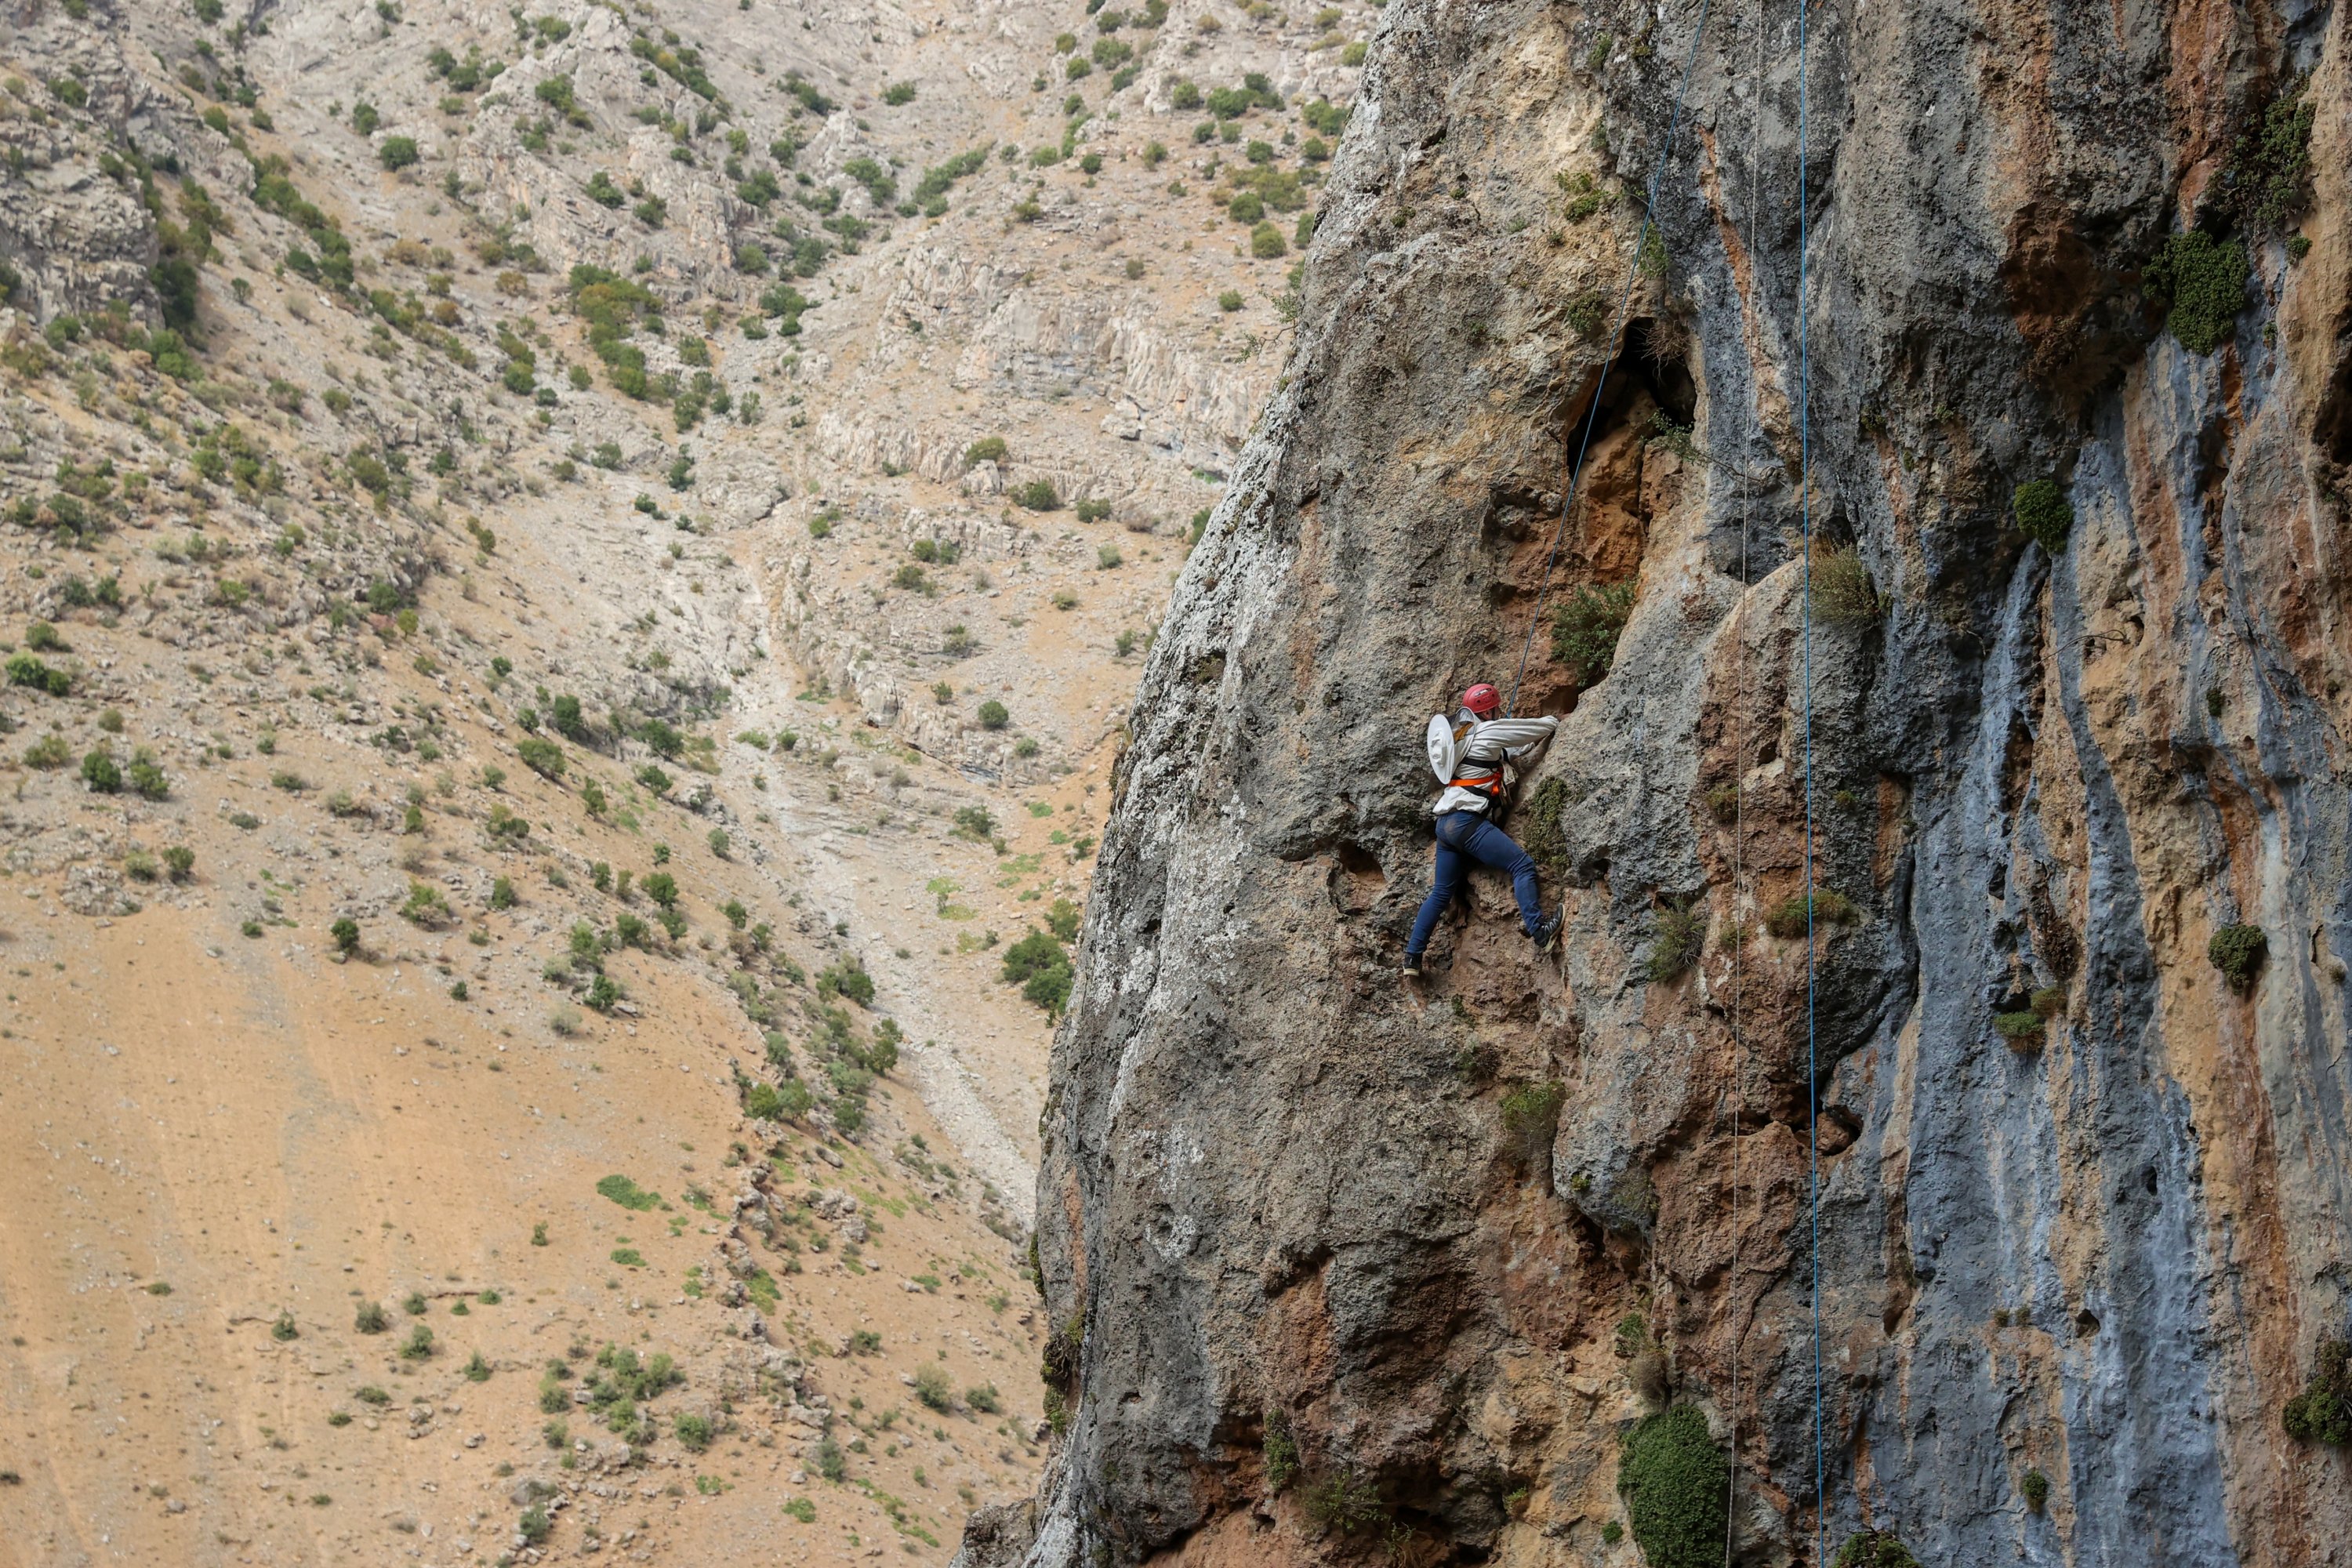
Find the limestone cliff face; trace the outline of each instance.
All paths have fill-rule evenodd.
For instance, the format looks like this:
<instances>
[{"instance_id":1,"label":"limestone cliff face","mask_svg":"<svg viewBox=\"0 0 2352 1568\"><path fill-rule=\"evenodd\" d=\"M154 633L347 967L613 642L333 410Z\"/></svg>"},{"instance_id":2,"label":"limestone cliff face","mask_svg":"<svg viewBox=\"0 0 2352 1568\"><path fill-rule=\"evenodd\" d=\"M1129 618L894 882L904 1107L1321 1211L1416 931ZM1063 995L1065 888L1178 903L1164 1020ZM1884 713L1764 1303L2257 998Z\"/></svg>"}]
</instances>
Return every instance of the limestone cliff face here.
<instances>
[{"instance_id":1,"label":"limestone cliff face","mask_svg":"<svg viewBox=\"0 0 2352 1568\"><path fill-rule=\"evenodd\" d=\"M1565 440L1591 401L1695 14L1399 0L1387 10L1323 210L1288 370L1186 575L1140 690L1046 1114L1039 1239L1068 1431L1036 1506L975 1523L971 1561L1316 1561L1390 1550L1401 1562L1619 1562L1618 1437L1646 1408L1694 1403L1737 1463L1736 1552L1754 1563L1813 1558L1808 1142L1821 1145L1821 1317L1831 1545L1867 1524L1895 1530L1925 1563L2331 1563L2352 1552L2340 1456L2283 1435L2279 1412L2347 1322L2347 1114L2346 464L2352 461L2346 28L2329 6L2016 9L1956 0L1814 11L1809 109L1811 519L1823 548L1809 643L1798 526L1797 66L1791 10L1717 5L1700 43L1684 137L1662 181L1663 251L1641 274L1549 614L1583 584L1633 584L1633 610L1604 679L1556 659L1541 626L1519 706L1570 715L1517 818L1570 921L1561 959L1537 961L1493 884L1439 938L1426 998L1400 988L1395 963L1431 853L1416 726L1469 679L1512 675L1558 514ZM2143 268L2197 223L2245 246L2243 307L2192 353ZM2263 218L2246 197L2240 132L2296 83L2315 114L2308 205ZM1805 942L1779 936L1801 882L1808 800L1824 905L1817 941L1820 1121L1809 1112ZM2070 535L2029 542L2011 498L2054 479L2073 508ZM2259 927L2268 957L2242 990L2208 961L2210 938Z\"/></svg>"}]
</instances>

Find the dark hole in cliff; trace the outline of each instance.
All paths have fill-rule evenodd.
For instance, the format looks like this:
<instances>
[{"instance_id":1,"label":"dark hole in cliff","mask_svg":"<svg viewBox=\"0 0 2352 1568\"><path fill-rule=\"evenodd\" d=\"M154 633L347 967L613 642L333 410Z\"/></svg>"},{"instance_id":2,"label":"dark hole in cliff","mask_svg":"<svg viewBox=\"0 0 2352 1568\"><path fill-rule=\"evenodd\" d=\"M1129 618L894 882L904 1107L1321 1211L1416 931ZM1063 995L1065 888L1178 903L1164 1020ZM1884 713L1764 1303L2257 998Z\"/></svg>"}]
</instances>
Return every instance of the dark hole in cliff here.
<instances>
[{"instance_id":1,"label":"dark hole in cliff","mask_svg":"<svg viewBox=\"0 0 2352 1568\"><path fill-rule=\"evenodd\" d=\"M2198 434L2196 489L2210 519L2217 519L2229 471L2230 451L2233 422L2222 415L2205 420Z\"/></svg>"},{"instance_id":2,"label":"dark hole in cliff","mask_svg":"<svg viewBox=\"0 0 2352 1568\"><path fill-rule=\"evenodd\" d=\"M1336 847L1334 868L1329 886L1336 903L1350 912L1360 912L1372 907L1385 888L1386 878L1378 858L1371 851L1355 843L1342 842Z\"/></svg>"},{"instance_id":3,"label":"dark hole in cliff","mask_svg":"<svg viewBox=\"0 0 2352 1568\"><path fill-rule=\"evenodd\" d=\"M1552 436L1559 443L1536 473L1517 472L1491 497L1486 527L1507 533L1508 558L1488 585L1488 597L1496 607L1531 602L1549 581L1543 625L1532 629L1539 656L1549 640L1552 618L1580 595L1609 590L1637 578L1646 549L1653 495L1643 478L1656 440L1676 445L1686 456L1698 391L1686 365L1687 335L1678 324L1643 316L1630 322L1616 357L1575 387L1561 406ZM1555 656L1531 664L1519 705L1522 710L1564 712L1592 679L1582 659ZM1575 501L1564 521L1558 511L1573 468ZM1523 621L1506 629L1514 645L1530 631Z\"/></svg>"},{"instance_id":4,"label":"dark hole in cliff","mask_svg":"<svg viewBox=\"0 0 2352 1568\"><path fill-rule=\"evenodd\" d=\"M1862 1123L1855 1114L1843 1106L1832 1105L1823 1108L1820 1114L1818 1129L1819 1146L1822 1156L1834 1156L1851 1147L1859 1136Z\"/></svg>"},{"instance_id":5,"label":"dark hole in cliff","mask_svg":"<svg viewBox=\"0 0 2352 1568\"><path fill-rule=\"evenodd\" d=\"M1648 316L1631 321L1616 357L1608 365L1599 417L1592 421L1591 447L1598 449L1604 436L1636 421L1646 426L1653 409L1687 428L1695 418L1698 390L1687 367L1685 340L1678 328ZM1562 426L1571 458L1583 440L1595 385L1591 382L1578 388L1566 409Z\"/></svg>"},{"instance_id":6,"label":"dark hole in cliff","mask_svg":"<svg viewBox=\"0 0 2352 1568\"><path fill-rule=\"evenodd\" d=\"M2062 981L2073 976L2080 959L2080 942L2072 928L2060 920L2045 881L2033 887L2029 900L2029 922L2036 954L2053 976Z\"/></svg>"},{"instance_id":7,"label":"dark hole in cliff","mask_svg":"<svg viewBox=\"0 0 2352 1568\"><path fill-rule=\"evenodd\" d=\"M2158 1189L2158 1177L2155 1167L2151 1165L2143 1170L2142 1184L2146 1192L2150 1194L2155 1194Z\"/></svg>"},{"instance_id":8,"label":"dark hole in cliff","mask_svg":"<svg viewBox=\"0 0 2352 1568\"><path fill-rule=\"evenodd\" d=\"M2352 465L2352 352L2341 355L2318 406L2313 437L2333 461L2340 465Z\"/></svg>"},{"instance_id":9,"label":"dark hole in cliff","mask_svg":"<svg viewBox=\"0 0 2352 1568\"><path fill-rule=\"evenodd\" d=\"M2073 1321L2078 1337L2088 1337L2096 1333L2101 1326L2100 1321L2096 1315L2086 1310L2078 1313Z\"/></svg>"},{"instance_id":10,"label":"dark hole in cliff","mask_svg":"<svg viewBox=\"0 0 2352 1568\"><path fill-rule=\"evenodd\" d=\"M2013 813L2022 805L2032 779L2036 752L2036 737L2022 715L2013 717L2005 743L2000 783L2000 803L2003 813Z\"/></svg>"}]
</instances>

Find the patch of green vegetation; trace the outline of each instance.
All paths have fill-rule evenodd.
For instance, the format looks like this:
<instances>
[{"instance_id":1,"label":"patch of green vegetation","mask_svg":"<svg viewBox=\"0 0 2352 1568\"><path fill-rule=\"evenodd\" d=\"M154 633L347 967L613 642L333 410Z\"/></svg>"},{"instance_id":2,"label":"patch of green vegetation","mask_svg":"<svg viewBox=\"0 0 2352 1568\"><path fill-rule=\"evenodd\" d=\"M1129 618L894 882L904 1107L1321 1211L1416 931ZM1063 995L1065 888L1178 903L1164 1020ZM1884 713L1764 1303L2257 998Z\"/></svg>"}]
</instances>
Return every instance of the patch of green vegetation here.
<instances>
[{"instance_id":1,"label":"patch of green vegetation","mask_svg":"<svg viewBox=\"0 0 2352 1568\"><path fill-rule=\"evenodd\" d=\"M1612 584L1580 586L1556 612L1552 631L1552 653L1556 661L1575 670L1580 684L1590 687L1606 678L1612 668L1618 642L1634 605L1636 587L1631 581Z\"/></svg>"},{"instance_id":2,"label":"patch of green vegetation","mask_svg":"<svg viewBox=\"0 0 2352 1568\"><path fill-rule=\"evenodd\" d=\"M1290 1429L1286 1415L1274 1409L1266 1414L1263 1448L1265 1481L1269 1494L1278 1494L1287 1489L1299 1471L1300 1457L1297 1443Z\"/></svg>"},{"instance_id":3,"label":"patch of green vegetation","mask_svg":"<svg viewBox=\"0 0 2352 1568\"><path fill-rule=\"evenodd\" d=\"M1806 894L1796 894L1774 906L1766 913L1765 925L1771 935L1785 940L1801 938L1807 933L1809 912L1812 928L1850 923L1859 918L1859 910L1851 900L1832 889L1817 889L1808 900Z\"/></svg>"},{"instance_id":4,"label":"patch of green vegetation","mask_svg":"<svg viewBox=\"0 0 2352 1568\"><path fill-rule=\"evenodd\" d=\"M2063 488L2053 479L2041 479L2019 486L2012 496L2012 508L2021 530L2042 547L2045 553L2054 557L2065 550L2074 513Z\"/></svg>"},{"instance_id":5,"label":"patch of green vegetation","mask_svg":"<svg viewBox=\"0 0 2352 1568\"><path fill-rule=\"evenodd\" d=\"M1994 1027L2012 1049L2021 1054L2030 1054L2042 1044L2046 1025L2044 1018L2037 1012L2028 1010L1996 1014L1992 1020Z\"/></svg>"},{"instance_id":6,"label":"patch of green vegetation","mask_svg":"<svg viewBox=\"0 0 2352 1568\"><path fill-rule=\"evenodd\" d=\"M745 1116L756 1121L784 1121L806 1114L815 1101L807 1088L796 1079L787 1079L780 1086L757 1081L744 1094L742 1103Z\"/></svg>"},{"instance_id":7,"label":"patch of green vegetation","mask_svg":"<svg viewBox=\"0 0 2352 1568\"><path fill-rule=\"evenodd\" d=\"M1002 976L1006 984L1021 985L1024 999L1045 1010L1050 1018L1057 1020L1067 1005L1074 980L1072 961L1066 946L1049 931L1034 930L1006 949L1002 964Z\"/></svg>"},{"instance_id":8,"label":"patch of green vegetation","mask_svg":"<svg viewBox=\"0 0 2352 1568\"><path fill-rule=\"evenodd\" d=\"M658 1207L662 1201L658 1194L640 1187L625 1175L613 1174L601 1179L596 1184L597 1193L625 1208L639 1211L647 1211Z\"/></svg>"},{"instance_id":9,"label":"patch of green vegetation","mask_svg":"<svg viewBox=\"0 0 2352 1568\"><path fill-rule=\"evenodd\" d=\"M844 996L863 1007L870 1007L875 999L875 985L870 974L853 955L818 973L816 989L820 997Z\"/></svg>"},{"instance_id":10,"label":"patch of green vegetation","mask_svg":"<svg viewBox=\"0 0 2352 1568\"><path fill-rule=\"evenodd\" d=\"M2315 1370L2305 1389L2286 1401L2281 1414L2285 1433L2299 1441L2316 1441L2337 1447L2352 1442L2352 1342L2323 1341L2317 1348Z\"/></svg>"},{"instance_id":11,"label":"patch of green vegetation","mask_svg":"<svg viewBox=\"0 0 2352 1568\"><path fill-rule=\"evenodd\" d=\"M2247 306L2247 285L2252 269L2243 246L2236 240L2222 240L2200 228L2173 235L2142 270L2143 284L2149 297L2167 310L2166 324L2180 343L2193 353L2210 354L2231 339L2235 319Z\"/></svg>"},{"instance_id":12,"label":"patch of green vegetation","mask_svg":"<svg viewBox=\"0 0 2352 1568\"><path fill-rule=\"evenodd\" d=\"M2250 991L2267 954L2267 937L2260 927L2244 924L2231 924L2219 928L2209 941L2208 959L2221 973L2232 990L2242 995Z\"/></svg>"},{"instance_id":13,"label":"patch of green vegetation","mask_svg":"<svg viewBox=\"0 0 2352 1568\"><path fill-rule=\"evenodd\" d=\"M1375 1485L1344 1468L1304 1489L1301 1500L1307 1519L1333 1533L1350 1534L1368 1529L1388 1516Z\"/></svg>"},{"instance_id":14,"label":"patch of green vegetation","mask_svg":"<svg viewBox=\"0 0 2352 1568\"><path fill-rule=\"evenodd\" d=\"M1705 1415L1695 1406L1683 1405L1644 1417L1621 1438L1618 1490L1626 1502L1632 1531L1650 1568L1711 1568L1721 1560L1727 1531L1727 1463L1710 1436Z\"/></svg>"},{"instance_id":15,"label":"patch of green vegetation","mask_svg":"<svg viewBox=\"0 0 2352 1568\"><path fill-rule=\"evenodd\" d=\"M770 1274L763 1268L755 1268L744 1281L747 1291L763 1312L773 1313L781 1302L781 1288Z\"/></svg>"},{"instance_id":16,"label":"patch of green vegetation","mask_svg":"<svg viewBox=\"0 0 2352 1568\"><path fill-rule=\"evenodd\" d=\"M2273 230L2292 222L2308 207L2311 193L2311 140L2316 108L2300 82L2273 100L2236 142L2221 182L2232 209L2249 223Z\"/></svg>"},{"instance_id":17,"label":"patch of green vegetation","mask_svg":"<svg viewBox=\"0 0 2352 1568\"><path fill-rule=\"evenodd\" d=\"M1498 1104L1505 1132L1521 1156L1531 1162L1540 1157L1550 1142L1565 1097L1564 1088L1556 1082L1520 1085L1505 1092Z\"/></svg>"},{"instance_id":18,"label":"patch of green vegetation","mask_svg":"<svg viewBox=\"0 0 2352 1568\"><path fill-rule=\"evenodd\" d=\"M926 1406L937 1411L945 1412L951 1408L953 1401L951 1385L946 1370L935 1363L926 1363L914 1373L913 1389L918 1400Z\"/></svg>"},{"instance_id":19,"label":"patch of green vegetation","mask_svg":"<svg viewBox=\"0 0 2352 1568\"><path fill-rule=\"evenodd\" d=\"M1858 549L1852 545L1816 551L1810 566L1810 600L1816 616L1832 624L1860 625L1876 621L1881 604Z\"/></svg>"},{"instance_id":20,"label":"patch of green vegetation","mask_svg":"<svg viewBox=\"0 0 2352 1568\"><path fill-rule=\"evenodd\" d=\"M1670 981L1685 972L1698 958L1704 941L1706 919L1696 897L1679 902L1669 902L1657 912L1650 952L1643 967L1643 979L1654 984Z\"/></svg>"},{"instance_id":21,"label":"patch of green vegetation","mask_svg":"<svg viewBox=\"0 0 2352 1568\"><path fill-rule=\"evenodd\" d=\"M1832 1568L1921 1568L1916 1557L1892 1531L1866 1529L1848 1538L1832 1560Z\"/></svg>"}]
</instances>

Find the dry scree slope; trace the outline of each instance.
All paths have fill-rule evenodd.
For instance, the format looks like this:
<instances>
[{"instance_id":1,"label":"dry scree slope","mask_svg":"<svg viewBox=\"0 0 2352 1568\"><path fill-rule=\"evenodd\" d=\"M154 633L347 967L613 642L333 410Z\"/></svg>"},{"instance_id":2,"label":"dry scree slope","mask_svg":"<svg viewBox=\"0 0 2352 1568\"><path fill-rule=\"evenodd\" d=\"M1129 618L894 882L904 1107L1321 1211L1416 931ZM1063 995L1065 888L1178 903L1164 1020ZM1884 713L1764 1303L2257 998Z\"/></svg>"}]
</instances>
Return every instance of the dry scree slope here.
<instances>
[{"instance_id":1,"label":"dry scree slope","mask_svg":"<svg viewBox=\"0 0 2352 1568\"><path fill-rule=\"evenodd\" d=\"M1297 304L1297 247L1361 58L1367 8L662 6L26 5L0 47L1 617L8 669L0 1182L17 1225L1 1244L0 1554L28 1563L479 1561L614 1551L633 1559L943 1557L969 1504L1027 1491L1055 1417L1025 1244L1045 1047L1134 677L1173 577L1245 437Z\"/></svg>"}]
</instances>

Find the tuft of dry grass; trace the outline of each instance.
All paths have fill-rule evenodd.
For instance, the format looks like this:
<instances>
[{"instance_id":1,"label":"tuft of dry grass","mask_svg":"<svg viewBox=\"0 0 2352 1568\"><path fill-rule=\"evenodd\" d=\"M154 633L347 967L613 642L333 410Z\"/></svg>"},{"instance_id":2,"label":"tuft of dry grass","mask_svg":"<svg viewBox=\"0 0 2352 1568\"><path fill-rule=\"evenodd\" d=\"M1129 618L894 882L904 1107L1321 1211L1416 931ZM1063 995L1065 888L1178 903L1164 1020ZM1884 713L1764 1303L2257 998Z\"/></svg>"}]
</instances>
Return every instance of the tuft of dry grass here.
<instances>
[{"instance_id":1,"label":"tuft of dry grass","mask_svg":"<svg viewBox=\"0 0 2352 1568\"><path fill-rule=\"evenodd\" d=\"M1833 624L1860 625L1875 621L1881 614L1881 602L1857 549L1851 545L1831 548L1816 547L1811 568L1811 604L1817 617Z\"/></svg>"}]
</instances>

